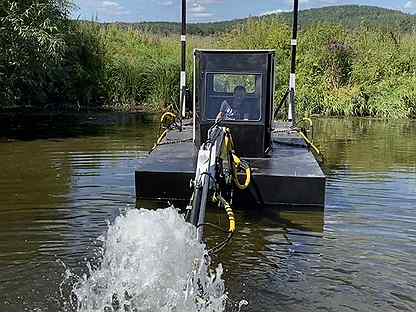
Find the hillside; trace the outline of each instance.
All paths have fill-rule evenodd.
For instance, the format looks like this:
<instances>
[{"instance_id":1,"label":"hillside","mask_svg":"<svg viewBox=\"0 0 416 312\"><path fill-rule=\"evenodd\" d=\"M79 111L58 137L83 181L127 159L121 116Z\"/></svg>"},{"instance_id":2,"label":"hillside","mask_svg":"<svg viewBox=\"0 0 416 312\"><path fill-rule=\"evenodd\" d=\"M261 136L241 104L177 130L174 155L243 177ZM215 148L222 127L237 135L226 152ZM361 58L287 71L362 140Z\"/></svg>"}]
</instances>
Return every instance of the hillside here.
<instances>
[{"instance_id":1,"label":"hillside","mask_svg":"<svg viewBox=\"0 0 416 312\"><path fill-rule=\"evenodd\" d=\"M313 24L339 24L349 29L355 29L363 25L370 27L383 28L389 30L397 30L405 32L409 32L416 31L416 16L404 13L400 11L370 6L348 5L343 6L332 6L314 9L302 10L299 18L300 27L303 28ZM192 23L188 25L188 32L191 34L208 35L226 31L237 24L245 23L249 18L227 21L207 23ZM180 33L180 24L172 22L144 22L134 24L118 23L123 26L131 26L159 33ZM292 16L291 12L284 12L265 16L249 17L252 19L278 19L285 23L291 23Z\"/></svg>"},{"instance_id":2,"label":"hillside","mask_svg":"<svg viewBox=\"0 0 416 312\"><path fill-rule=\"evenodd\" d=\"M336 24L340 24L348 28L356 28L363 24L367 26L395 29L403 31L411 31L416 30L416 16L404 13L400 11L370 6L346 5L348 6L334 6L305 10L300 13L300 21L301 25L305 26L318 23ZM291 20L291 13L283 13L282 15L287 22Z\"/></svg>"}]
</instances>

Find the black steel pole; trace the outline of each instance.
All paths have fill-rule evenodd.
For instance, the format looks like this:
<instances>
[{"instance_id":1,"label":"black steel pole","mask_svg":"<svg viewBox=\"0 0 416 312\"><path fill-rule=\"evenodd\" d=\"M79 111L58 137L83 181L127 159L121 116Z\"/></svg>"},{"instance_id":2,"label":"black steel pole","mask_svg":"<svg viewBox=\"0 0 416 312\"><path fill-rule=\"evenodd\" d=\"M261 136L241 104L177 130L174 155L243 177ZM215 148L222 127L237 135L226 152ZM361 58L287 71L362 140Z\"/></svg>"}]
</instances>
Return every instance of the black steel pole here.
<instances>
[{"instance_id":1,"label":"black steel pole","mask_svg":"<svg viewBox=\"0 0 416 312\"><path fill-rule=\"evenodd\" d=\"M180 113L182 117L185 117L185 102L186 80L186 34L187 30L186 19L186 0L182 0L182 19L181 42L181 62L180 85Z\"/></svg>"},{"instance_id":2,"label":"black steel pole","mask_svg":"<svg viewBox=\"0 0 416 312\"><path fill-rule=\"evenodd\" d=\"M292 39L291 42L291 64L289 86L289 101L288 120L295 126L296 120L296 64L297 42L298 22L299 0L294 0L293 17Z\"/></svg>"}]
</instances>

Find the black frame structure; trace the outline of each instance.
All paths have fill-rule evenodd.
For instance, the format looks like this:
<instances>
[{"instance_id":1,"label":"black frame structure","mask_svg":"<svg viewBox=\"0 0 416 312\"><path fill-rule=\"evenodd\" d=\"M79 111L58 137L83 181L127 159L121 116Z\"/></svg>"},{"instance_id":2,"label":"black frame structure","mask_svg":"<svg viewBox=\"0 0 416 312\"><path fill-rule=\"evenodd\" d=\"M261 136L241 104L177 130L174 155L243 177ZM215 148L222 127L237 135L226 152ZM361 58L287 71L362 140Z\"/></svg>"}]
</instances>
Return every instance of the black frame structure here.
<instances>
[{"instance_id":1,"label":"black frame structure","mask_svg":"<svg viewBox=\"0 0 416 312\"><path fill-rule=\"evenodd\" d=\"M231 130L234 139L236 144L236 152L243 157L266 157L271 148L272 143L271 138L273 110L275 53L274 50L194 50L194 77L195 81L194 100L194 141L198 148L201 143L207 141L207 132L214 122L214 120L207 118L205 113L207 105L207 87L209 87L209 81L207 82L207 74L217 73L226 74L261 75L260 117L259 120L237 120L233 121L225 120L222 123Z\"/></svg>"},{"instance_id":2,"label":"black frame structure","mask_svg":"<svg viewBox=\"0 0 416 312\"><path fill-rule=\"evenodd\" d=\"M289 90L288 96L289 94L288 117L288 121L291 122L292 126L296 126L296 64L297 44L298 22L299 0L294 0L293 13L292 35L291 44L291 62L289 82Z\"/></svg>"},{"instance_id":3,"label":"black frame structure","mask_svg":"<svg viewBox=\"0 0 416 312\"><path fill-rule=\"evenodd\" d=\"M186 102L186 51L187 43L186 39L187 29L187 5L186 0L182 0L181 13L182 11L181 22L181 64L180 81L180 85L179 114L181 122L180 123L181 125L180 130L182 130L182 117L185 117L186 109L185 100Z\"/></svg>"}]
</instances>

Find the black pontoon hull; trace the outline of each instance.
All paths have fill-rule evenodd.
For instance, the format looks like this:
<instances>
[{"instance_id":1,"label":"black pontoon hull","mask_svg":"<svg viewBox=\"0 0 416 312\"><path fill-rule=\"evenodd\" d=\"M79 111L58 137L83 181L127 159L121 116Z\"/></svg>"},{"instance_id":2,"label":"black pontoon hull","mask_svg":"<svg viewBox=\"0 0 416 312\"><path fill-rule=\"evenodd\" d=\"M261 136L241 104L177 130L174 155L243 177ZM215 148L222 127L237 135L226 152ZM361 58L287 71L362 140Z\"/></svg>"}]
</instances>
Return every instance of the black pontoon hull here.
<instances>
[{"instance_id":1,"label":"black pontoon hull","mask_svg":"<svg viewBox=\"0 0 416 312\"><path fill-rule=\"evenodd\" d=\"M234 203L238 208L249 207L254 208L258 205L296 207L310 207L323 208L325 203L325 176L315 158L302 139L296 134L284 132L273 133L273 147L269 158L243 158L249 162L253 172L253 186L250 191L238 191L234 197ZM195 176L197 149L192 142L192 127L184 127L183 132L171 131L168 135L166 142L175 142L177 143L160 145L145 159L141 161L135 173L136 195L138 199L165 200L172 201L181 200L188 201L192 193L190 182Z\"/></svg>"}]
</instances>

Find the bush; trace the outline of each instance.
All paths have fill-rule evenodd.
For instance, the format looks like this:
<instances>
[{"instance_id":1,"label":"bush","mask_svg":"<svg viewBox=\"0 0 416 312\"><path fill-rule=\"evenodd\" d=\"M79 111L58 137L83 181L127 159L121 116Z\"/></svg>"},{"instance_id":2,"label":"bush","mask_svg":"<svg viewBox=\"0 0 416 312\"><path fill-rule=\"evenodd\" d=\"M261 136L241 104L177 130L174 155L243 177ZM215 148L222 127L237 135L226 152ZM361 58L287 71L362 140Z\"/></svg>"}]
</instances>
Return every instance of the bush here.
<instances>
[{"instance_id":1,"label":"bush","mask_svg":"<svg viewBox=\"0 0 416 312\"><path fill-rule=\"evenodd\" d=\"M0 70L1 82L0 107L6 107L19 105L30 106L47 101L46 89L48 85L45 71L52 65L60 61L65 47L64 35L67 25L67 16L68 10L67 3L54 1L18 1L4 0L0 7Z\"/></svg>"},{"instance_id":2,"label":"bush","mask_svg":"<svg viewBox=\"0 0 416 312\"><path fill-rule=\"evenodd\" d=\"M68 19L70 4L65 1L49 0L15 1L7 0L1 5L0 28L0 71L1 81L0 108L18 108L47 110L68 108L73 109L88 108L88 104L95 103L102 93L103 69L102 50L98 34L98 26L85 27Z\"/></svg>"}]
</instances>

